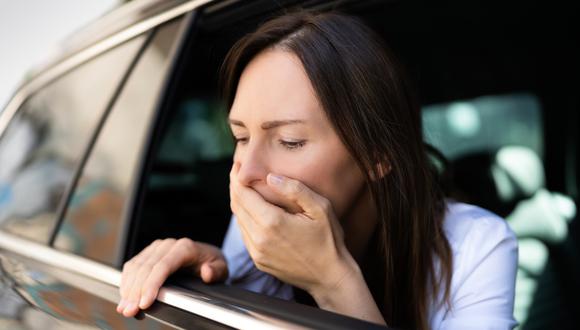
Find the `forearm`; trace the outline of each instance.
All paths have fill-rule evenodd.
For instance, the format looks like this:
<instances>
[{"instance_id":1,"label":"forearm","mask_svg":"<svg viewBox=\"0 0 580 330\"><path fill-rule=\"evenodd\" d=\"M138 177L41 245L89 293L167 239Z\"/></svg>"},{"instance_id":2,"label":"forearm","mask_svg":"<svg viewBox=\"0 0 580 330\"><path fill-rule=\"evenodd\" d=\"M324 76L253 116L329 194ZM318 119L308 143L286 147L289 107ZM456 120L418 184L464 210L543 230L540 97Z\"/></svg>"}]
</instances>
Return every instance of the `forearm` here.
<instances>
[{"instance_id":1,"label":"forearm","mask_svg":"<svg viewBox=\"0 0 580 330\"><path fill-rule=\"evenodd\" d=\"M359 268L355 261L351 259L339 267L339 271L342 276L336 283L328 287L323 287L315 289L310 292L320 308L337 313L379 324L387 325L379 310Z\"/></svg>"}]
</instances>

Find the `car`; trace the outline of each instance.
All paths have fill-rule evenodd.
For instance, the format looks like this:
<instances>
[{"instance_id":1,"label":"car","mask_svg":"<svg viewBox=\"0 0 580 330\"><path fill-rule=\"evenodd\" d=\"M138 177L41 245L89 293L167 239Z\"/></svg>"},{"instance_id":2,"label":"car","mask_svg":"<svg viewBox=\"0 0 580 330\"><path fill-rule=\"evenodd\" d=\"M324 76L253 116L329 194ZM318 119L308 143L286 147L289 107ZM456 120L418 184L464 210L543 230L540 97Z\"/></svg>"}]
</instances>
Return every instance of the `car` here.
<instances>
[{"instance_id":1,"label":"car","mask_svg":"<svg viewBox=\"0 0 580 330\"><path fill-rule=\"evenodd\" d=\"M320 11L337 10L360 17L378 32L403 62L420 96L426 141L442 153L433 159L449 182L449 196L483 206L503 216L517 234L520 244L515 314L521 328L574 328L578 321L580 286L580 262L577 212L579 180L578 143L578 78L577 13L570 8L532 0L525 3L448 1L443 4L393 0L332 1L260 0L146 0L128 2L80 31L62 45L62 52L37 69L19 88L0 115L0 316L8 327L137 329L146 328L294 328L371 329L384 327L293 302L277 299L223 284L207 285L185 273L174 274L163 287L154 306L129 319L115 312L122 265L156 238L186 237L220 246L231 218L227 181L233 146L218 91L219 67L228 49L239 38L269 18L295 8ZM556 17L555 24L537 24Z\"/></svg>"}]
</instances>

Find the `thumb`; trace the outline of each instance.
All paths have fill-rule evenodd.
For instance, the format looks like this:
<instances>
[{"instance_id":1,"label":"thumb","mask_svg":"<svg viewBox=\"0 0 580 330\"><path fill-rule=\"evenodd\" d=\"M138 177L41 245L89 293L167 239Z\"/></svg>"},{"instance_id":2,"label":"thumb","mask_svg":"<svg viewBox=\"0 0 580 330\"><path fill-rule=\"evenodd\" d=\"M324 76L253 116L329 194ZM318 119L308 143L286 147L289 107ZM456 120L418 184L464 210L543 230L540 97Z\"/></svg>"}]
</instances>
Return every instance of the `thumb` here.
<instances>
[{"instance_id":1,"label":"thumb","mask_svg":"<svg viewBox=\"0 0 580 330\"><path fill-rule=\"evenodd\" d=\"M318 219L322 216L326 216L326 213L330 205L329 201L312 190L300 181L280 175L270 173L267 177L267 184L272 187L274 191L282 195L289 200L295 203L304 210L304 214L311 219Z\"/></svg>"},{"instance_id":2,"label":"thumb","mask_svg":"<svg viewBox=\"0 0 580 330\"><path fill-rule=\"evenodd\" d=\"M204 283L209 283L218 282L227 280L228 274L228 269L226 264L224 260L219 259L217 260L209 261L202 264L200 268L200 276Z\"/></svg>"}]
</instances>

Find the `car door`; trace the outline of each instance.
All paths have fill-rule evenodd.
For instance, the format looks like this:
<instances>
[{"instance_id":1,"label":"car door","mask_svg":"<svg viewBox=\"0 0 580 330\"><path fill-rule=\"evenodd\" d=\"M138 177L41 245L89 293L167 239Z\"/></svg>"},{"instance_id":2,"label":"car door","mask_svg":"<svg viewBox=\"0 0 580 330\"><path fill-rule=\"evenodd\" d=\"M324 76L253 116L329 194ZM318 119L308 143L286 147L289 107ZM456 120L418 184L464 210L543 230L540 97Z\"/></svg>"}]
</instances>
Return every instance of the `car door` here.
<instances>
[{"instance_id":1,"label":"car door","mask_svg":"<svg viewBox=\"0 0 580 330\"><path fill-rule=\"evenodd\" d=\"M100 122L104 118L107 108L129 71L131 63L145 42L146 36L138 36L93 58L72 58L50 69L22 88L3 113L0 146L0 167L3 195L0 220L3 277L6 281L3 290L15 289L22 299L13 294L5 293L12 298L7 304L18 306L13 311L18 318L43 319L39 316L29 317L26 301L48 311L51 307L49 295L61 284L34 264L36 258L24 260L21 252L35 251L34 247L48 249L51 234L55 229L70 192L73 188L78 171L83 162L85 151L93 139ZM41 260L51 255L36 254ZM26 99L19 105L21 99Z\"/></svg>"},{"instance_id":2,"label":"car door","mask_svg":"<svg viewBox=\"0 0 580 330\"><path fill-rule=\"evenodd\" d=\"M19 295L14 304L30 304L37 309L16 308L27 326L45 329L48 323L55 327L143 328L174 328L179 322L175 318L188 320L188 324L216 328L215 324L168 307L159 312L172 321L163 323L159 318L127 319L116 313L119 272L110 266L118 265L122 250L126 205L130 205L132 178L139 166L140 152L175 52L187 20L181 15L166 16L145 30L116 41L110 39L91 47L97 48L116 42L106 50L59 75L30 95L11 117L0 142L0 155L9 162L2 162L3 185L8 192L3 200L0 240L2 273L8 287Z\"/></svg>"}]
</instances>

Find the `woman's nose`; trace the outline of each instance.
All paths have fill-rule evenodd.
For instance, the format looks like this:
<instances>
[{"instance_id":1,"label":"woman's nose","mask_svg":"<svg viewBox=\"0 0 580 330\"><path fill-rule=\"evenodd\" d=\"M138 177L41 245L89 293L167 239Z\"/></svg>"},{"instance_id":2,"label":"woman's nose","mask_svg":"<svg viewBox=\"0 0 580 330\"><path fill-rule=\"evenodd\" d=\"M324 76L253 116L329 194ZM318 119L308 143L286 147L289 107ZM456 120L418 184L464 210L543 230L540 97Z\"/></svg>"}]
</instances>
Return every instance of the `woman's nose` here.
<instances>
[{"instance_id":1,"label":"woman's nose","mask_svg":"<svg viewBox=\"0 0 580 330\"><path fill-rule=\"evenodd\" d=\"M246 146L245 150L238 155L237 160L240 164L238 175L239 182L247 186L252 186L261 181L265 182L268 171L266 167L265 160L265 154L256 148L251 148L250 146Z\"/></svg>"}]
</instances>

